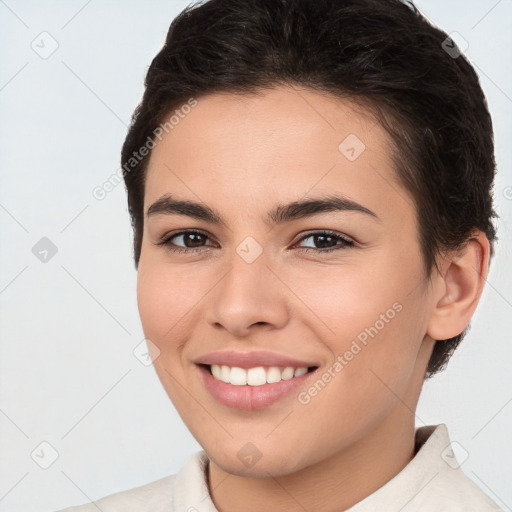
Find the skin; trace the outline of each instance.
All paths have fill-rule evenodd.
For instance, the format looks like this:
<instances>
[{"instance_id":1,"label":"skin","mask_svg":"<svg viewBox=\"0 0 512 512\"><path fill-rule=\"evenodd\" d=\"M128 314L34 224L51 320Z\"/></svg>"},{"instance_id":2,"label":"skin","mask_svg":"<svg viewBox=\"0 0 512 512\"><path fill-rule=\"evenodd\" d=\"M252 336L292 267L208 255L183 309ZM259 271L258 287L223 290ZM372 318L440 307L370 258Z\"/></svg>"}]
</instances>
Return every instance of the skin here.
<instances>
[{"instance_id":1,"label":"skin","mask_svg":"<svg viewBox=\"0 0 512 512\"><path fill-rule=\"evenodd\" d=\"M280 86L256 95L215 94L198 98L198 104L156 146L150 158L145 189L144 212L164 194L209 205L225 219L225 227L181 215L158 214L145 218L138 278L138 305L145 335L160 350L153 364L165 389L188 428L209 456L208 483L213 501L220 512L275 510L298 511L330 511L347 509L378 489L403 469L414 456L415 411L434 341L458 335L468 324L480 297L489 262L489 243L477 230L465 249L439 259L440 271L427 278L418 241L418 228L413 200L397 180L391 160L391 146L386 132L359 106L304 88ZM307 405L298 401L296 392L259 411L242 411L219 404L204 387L194 360L217 349L264 350L317 362L319 375L331 368L337 355L344 355L357 335L372 325L397 302L402 308ZM274 206L309 197L323 197L335 191L373 211L378 218L358 212L329 212L269 227L264 218ZM350 238L355 244L328 253L316 237L302 238L312 231L328 229ZM192 227L207 233L200 241L179 235L171 240L178 247L199 247L199 252L175 253L156 243L164 236ZM337 147L350 134L355 134L367 147L355 161L349 161ZM235 250L248 235L255 239L264 252L249 264ZM236 454L248 441L257 447L262 458L250 468L243 464Z\"/></svg>"}]
</instances>

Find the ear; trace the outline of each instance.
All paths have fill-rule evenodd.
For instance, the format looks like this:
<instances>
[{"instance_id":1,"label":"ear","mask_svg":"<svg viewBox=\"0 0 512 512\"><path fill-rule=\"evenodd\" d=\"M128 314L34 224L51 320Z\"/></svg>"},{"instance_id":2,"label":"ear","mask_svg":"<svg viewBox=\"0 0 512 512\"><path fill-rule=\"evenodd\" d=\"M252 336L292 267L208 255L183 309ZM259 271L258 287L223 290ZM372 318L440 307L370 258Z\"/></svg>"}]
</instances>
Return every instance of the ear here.
<instances>
[{"instance_id":1,"label":"ear","mask_svg":"<svg viewBox=\"0 0 512 512\"><path fill-rule=\"evenodd\" d=\"M452 252L445 256L440 265L440 273L436 274L433 280L435 290L434 299L434 308L428 324L427 334L435 340L445 340L456 336L462 333L468 325L479 301L488 273L490 258L490 244L483 231L477 231L462 249Z\"/></svg>"}]
</instances>

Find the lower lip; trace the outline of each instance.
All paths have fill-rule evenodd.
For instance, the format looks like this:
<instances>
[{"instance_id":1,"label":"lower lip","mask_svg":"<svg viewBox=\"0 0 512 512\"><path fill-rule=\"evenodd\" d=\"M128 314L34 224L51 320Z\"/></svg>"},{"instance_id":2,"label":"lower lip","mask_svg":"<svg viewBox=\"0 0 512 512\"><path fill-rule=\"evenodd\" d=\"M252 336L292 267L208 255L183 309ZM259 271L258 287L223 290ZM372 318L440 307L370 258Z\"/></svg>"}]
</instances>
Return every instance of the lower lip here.
<instances>
[{"instance_id":1,"label":"lower lip","mask_svg":"<svg viewBox=\"0 0 512 512\"><path fill-rule=\"evenodd\" d=\"M230 407L242 410L255 410L262 409L289 395L304 383L316 370L307 373L301 376L273 383L269 383L258 386L244 385L237 386L237 385L228 384L213 377L208 368L199 365L199 369L206 387L216 400L222 404Z\"/></svg>"}]
</instances>

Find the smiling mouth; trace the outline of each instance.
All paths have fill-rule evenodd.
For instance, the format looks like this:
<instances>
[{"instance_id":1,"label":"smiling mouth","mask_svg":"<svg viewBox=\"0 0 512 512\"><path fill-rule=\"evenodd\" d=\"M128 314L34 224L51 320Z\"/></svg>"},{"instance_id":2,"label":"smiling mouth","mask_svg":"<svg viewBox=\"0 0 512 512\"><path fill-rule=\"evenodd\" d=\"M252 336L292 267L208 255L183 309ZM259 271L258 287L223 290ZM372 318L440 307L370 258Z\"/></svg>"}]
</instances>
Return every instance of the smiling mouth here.
<instances>
[{"instance_id":1,"label":"smiling mouth","mask_svg":"<svg viewBox=\"0 0 512 512\"><path fill-rule=\"evenodd\" d=\"M277 366L272 366L266 367L262 366L258 366L251 368L241 368L235 366L199 364L204 368L218 381L237 386L262 386L266 384L271 384L293 379L314 371L319 367L316 366L305 367Z\"/></svg>"}]
</instances>

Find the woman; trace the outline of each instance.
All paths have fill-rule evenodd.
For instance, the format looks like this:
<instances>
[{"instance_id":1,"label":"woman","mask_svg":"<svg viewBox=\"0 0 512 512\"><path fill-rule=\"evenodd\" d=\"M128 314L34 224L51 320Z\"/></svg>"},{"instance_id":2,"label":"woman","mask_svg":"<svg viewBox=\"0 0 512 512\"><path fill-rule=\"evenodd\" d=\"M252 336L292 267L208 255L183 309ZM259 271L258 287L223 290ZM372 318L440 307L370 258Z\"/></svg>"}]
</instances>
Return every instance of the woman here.
<instances>
[{"instance_id":1,"label":"woman","mask_svg":"<svg viewBox=\"0 0 512 512\"><path fill-rule=\"evenodd\" d=\"M171 24L166 43L149 67L143 100L136 110L121 154L134 232L134 258L138 273L138 308L153 363L167 394L203 450L193 456L178 474L71 510L167 511L348 510L352 512L433 510L468 511L500 510L458 467L445 424L415 428L415 410L424 380L441 371L462 339L482 293L495 239L491 193L495 169L491 121L477 76L452 39L429 24L413 7L396 0L211 0L185 9Z\"/></svg>"}]
</instances>

